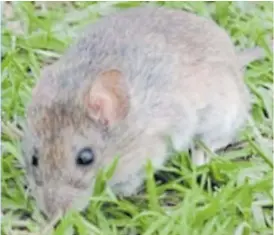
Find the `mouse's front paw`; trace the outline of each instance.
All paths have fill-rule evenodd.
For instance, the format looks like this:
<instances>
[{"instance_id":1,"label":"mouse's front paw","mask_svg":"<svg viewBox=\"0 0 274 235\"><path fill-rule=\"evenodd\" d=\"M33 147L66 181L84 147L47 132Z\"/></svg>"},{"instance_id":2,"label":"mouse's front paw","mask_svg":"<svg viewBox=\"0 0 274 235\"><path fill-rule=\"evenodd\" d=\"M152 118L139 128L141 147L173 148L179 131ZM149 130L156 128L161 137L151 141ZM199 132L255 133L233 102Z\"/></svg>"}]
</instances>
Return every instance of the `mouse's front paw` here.
<instances>
[{"instance_id":1,"label":"mouse's front paw","mask_svg":"<svg viewBox=\"0 0 274 235\"><path fill-rule=\"evenodd\" d=\"M210 159L208 155L202 150L198 149L192 151L192 156L191 156L193 164L196 166L201 166L206 164L209 163Z\"/></svg>"}]
</instances>

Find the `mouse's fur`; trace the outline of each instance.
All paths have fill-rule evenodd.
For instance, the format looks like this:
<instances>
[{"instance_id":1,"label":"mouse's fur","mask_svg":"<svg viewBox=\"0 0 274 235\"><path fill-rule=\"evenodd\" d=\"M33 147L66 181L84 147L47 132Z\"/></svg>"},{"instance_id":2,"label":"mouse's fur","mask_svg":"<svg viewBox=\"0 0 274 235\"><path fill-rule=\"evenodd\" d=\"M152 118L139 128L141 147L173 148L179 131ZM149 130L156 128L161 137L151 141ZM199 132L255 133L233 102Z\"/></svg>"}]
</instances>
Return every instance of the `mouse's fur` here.
<instances>
[{"instance_id":1,"label":"mouse's fur","mask_svg":"<svg viewBox=\"0 0 274 235\"><path fill-rule=\"evenodd\" d=\"M33 96L27 112L28 128L24 141L24 153L31 185L41 208L50 216L59 209L64 210L81 201L85 207L91 193L95 175L101 167L107 166L117 154L120 158L116 171L109 184L116 193L124 195L132 195L144 180L144 165L148 157L156 169L163 165L168 157L167 138L171 138L174 149L179 151L186 150L195 138L200 139L213 151L226 146L234 139L247 118L250 107L249 92L243 81L243 72L241 66L252 60L241 60L226 32L210 20L186 12L161 8L141 7L120 12L104 18L90 26L78 42L70 48L60 60L43 70L41 77L33 92ZM95 153L95 160L92 165L83 167L76 164L76 156L79 151L89 145ZM192 156L196 164L206 163L206 156L198 149ZM37 167L31 165L31 158L35 150L39 163Z\"/></svg>"}]
</instances>

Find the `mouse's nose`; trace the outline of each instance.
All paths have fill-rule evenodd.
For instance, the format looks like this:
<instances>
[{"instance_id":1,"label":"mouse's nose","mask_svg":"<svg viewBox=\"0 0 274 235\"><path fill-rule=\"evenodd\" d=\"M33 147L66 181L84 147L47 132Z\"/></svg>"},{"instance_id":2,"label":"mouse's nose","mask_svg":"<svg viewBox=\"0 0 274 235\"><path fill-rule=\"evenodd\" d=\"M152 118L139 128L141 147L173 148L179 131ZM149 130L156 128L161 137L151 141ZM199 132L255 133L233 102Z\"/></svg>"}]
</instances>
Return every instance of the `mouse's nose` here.
<instances>
[{"instance_id":1,"label":"mouse's nose","mask_svg":"<svg viewBox=\"0 0 274 235\"><path fill-rule=\"evenodd\" d=\"M46 215L50 218L60 212L65 213L70 209L82 210L83 209L88 205L90 195L90 191L88 190L81 190L68 186L55 187L57 186L53 187L48 187L47 186L45 190L43 190L42 203L42 208L41 208Z\"/></svg>"},{"instance_id":2,"label":"mouse's nose","mask_svg":"<svg viewBox=\"0 0 274 235\"><path fill-rule=\"evenodd\" d=\"M49 218L60 212L64 213L69 209L70 209L72 202L74 199L76 194L73 189L72 189L68 187L60 187L58 188L49 188L45 190L44 189L43 198L44 206L43 210L44 212Z\"/></svg>"}]
</instances>

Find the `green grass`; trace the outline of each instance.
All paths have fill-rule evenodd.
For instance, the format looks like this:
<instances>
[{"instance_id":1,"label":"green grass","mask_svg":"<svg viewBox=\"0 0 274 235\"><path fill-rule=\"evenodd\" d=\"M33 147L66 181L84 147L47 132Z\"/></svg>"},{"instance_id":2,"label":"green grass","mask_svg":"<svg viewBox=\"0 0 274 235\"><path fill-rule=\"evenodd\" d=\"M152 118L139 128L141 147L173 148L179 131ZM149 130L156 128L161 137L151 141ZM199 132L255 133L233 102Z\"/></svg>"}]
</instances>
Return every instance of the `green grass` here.
<instances>
[{"instance_id":1,"label":"green grass","mask_svg":"<svg viewBox=\"0 0 274 235\"><path fill-rule=\"evenodd\" d=\"M116 198L109 189L92 198L89 208L85 213L70 212L58 224L53 234L72 234L75 229L79 234L128 235L134 234L149 235L265 235L272 234L273 225L273 168L272 155L273 133L272 125L273 119L273 83L272 52L266 45L273 33L273 6L271 2L214 2L210 3L200 2L159 2L167 7L189 10L214 19L229 32L236 45L241 48L259 45L268 50L268 59L250 65L246 73L245 80L253 94L253 113L254 124L247 127L239 137L240 145L229 148L211 161L209 165L199 168L192 167L188 155L183 153L173 158L159 174L164 182L155 181L150 164L147 168L147 179L144 192L131 198ZM20 163L21 159L14 128L21 120L24 114L25 106L30 97L31 88L39 77L40 68L58 58L76 36L78 31L87 24L95 21L102 15L124 8L137 6L141 2L87 2L34 4L30 2L14 2L11 7L4 9L4 13L12 16L8 19L2 17L2 71L2 97L2 157L1 186L2 225L1 232L6 235L23 234L41 234L41 230L46 224L33 199L29 197L24 187L25 183L24 172Z\"/></svg>"}]
</instances>

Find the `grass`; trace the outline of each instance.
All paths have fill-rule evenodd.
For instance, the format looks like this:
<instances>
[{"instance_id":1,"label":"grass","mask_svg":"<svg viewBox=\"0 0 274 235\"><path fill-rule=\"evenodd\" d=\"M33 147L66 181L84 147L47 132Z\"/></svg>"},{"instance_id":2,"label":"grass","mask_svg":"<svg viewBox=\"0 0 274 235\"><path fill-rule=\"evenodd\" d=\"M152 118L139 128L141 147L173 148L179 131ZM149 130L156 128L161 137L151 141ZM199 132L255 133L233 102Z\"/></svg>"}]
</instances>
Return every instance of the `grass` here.
<instances>
[{"instance_id":1,"label":"grass","mask_svg":"<svg viewBox=\"0 0 274 235\"><path fill-rule=\"evenodd\" d=\"M74 229L78 234L129 235L133 234L150 235L265 235L272 234L273 226L273 166L272 155L273 133L272 125L273 119L273 83L272 52L266 45L267 40L273 36L273 4L269 2L157 2L144 4L160 4L169 7L188 10L212 18L228 31L236 45L241 48L259 45L268 50L268 58L263 61L252 63L248 68L245 79L253 95L253 106L252 113L254 125L249 125L239 137L239 144L231 147L214 158L208 165L198 168L192 166L187 153L177 154L158 174L159 180L155 180L151 166L147 166L147 179L144 192L131 198L117 198L107 189L93 198L87 211L83 213L70 212L56 225L52 235L73 234ZM57 59L75 38L82 27L97 20L101 16L120 9L140 5L140 2L75 2L51 3L13 2L12 5L5 4L2 20L1 62L2 108L2 153L1 190L2 224L1 233L6 235L25 234L40 234L46 222L38 210L34 200L30 197L25 189L24 169L21 168L21 159L14 129L24 116L25 105L29 101L31 88L39 78L39 72L41 67Z\"/></svg>"}]
</instances>

